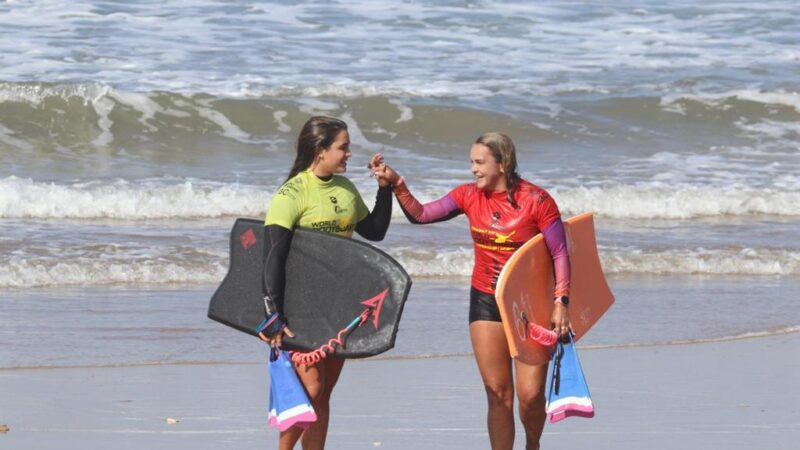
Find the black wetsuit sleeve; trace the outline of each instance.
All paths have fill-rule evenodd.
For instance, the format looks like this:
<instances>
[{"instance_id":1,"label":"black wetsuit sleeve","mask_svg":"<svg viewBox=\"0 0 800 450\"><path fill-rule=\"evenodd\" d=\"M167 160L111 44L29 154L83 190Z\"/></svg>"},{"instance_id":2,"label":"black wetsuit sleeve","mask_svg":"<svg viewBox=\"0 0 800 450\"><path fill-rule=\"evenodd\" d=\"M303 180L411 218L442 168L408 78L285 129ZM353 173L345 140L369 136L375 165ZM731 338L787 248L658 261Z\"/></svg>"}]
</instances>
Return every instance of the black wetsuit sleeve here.
<instances>
[{"instance_id":1,"label":"black wetsuit sleeve","mask_svg":"<svg viewBox=\"0 0 800 450\"><path fill-rule=\"evenodd\" d=\"M355 229L357 233L366 239L373 241L379 241L384 238L389 226L391 220L392 206L392 189L390 185L385 187L379 187L376 198L375 206L368 216L358 222Z\"/></svg>"},{"instance_id":2,"label":"black wetsuit sleeve","mask_svg":"<svg viewBox=\"0 0 800 450\"><path fill-rule=\"evenodd\" d=\"M264 229L264 269L262 278L266 317L270 317L274 312L283 313L283 306L285 282L285 265L294 232L279 225L266 225Z\"/></svg>"}]
</instances>

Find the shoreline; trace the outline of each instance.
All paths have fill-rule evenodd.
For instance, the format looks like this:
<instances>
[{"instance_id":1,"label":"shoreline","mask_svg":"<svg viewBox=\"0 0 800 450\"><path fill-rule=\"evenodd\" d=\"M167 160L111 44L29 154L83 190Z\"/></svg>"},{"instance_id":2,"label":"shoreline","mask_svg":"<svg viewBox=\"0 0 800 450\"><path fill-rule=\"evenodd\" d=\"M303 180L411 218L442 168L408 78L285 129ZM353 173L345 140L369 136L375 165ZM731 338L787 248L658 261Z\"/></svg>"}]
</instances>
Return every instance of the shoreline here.
<instances>
[{"instance_id":1,"label":"shoreline","mask_svg":"<svg viewBox=\"0 0 800 450\"><path fill-rule=\"evenodd\" d=\"M592 344L584 346L579 342L576 346L581 353L604 350L685 346L732 342L736 341L766 338L800 333L800 325L769 331L752 332L738 335L692 340L682 340L662 342L652 342L602 345ZM212 366L235 365L260 365L262 362L246 361L163 361L157 362L121 363L117 364L32 366L0 367L0 375L5 371L51 370L110 369L167 366ZM364 358L350 359L348 363L356 363L390 361L409 361L472 357L472 352L429 355L406 355L386 356L380 355Z\"/></svg>"},{"instance_id":2,"label":"shoreline","mask_svg":"<svg viewBox=\"0 0 800 450\"><path fill-rule=\"evenodd\" d=\"M602 345L592 344L584 346L579 342L576 347L582 353L603 350L688 346L731 342L800 333L800 325L777 330L752 332L738 335L704 339L671 341L663 342L647 342L627 344L618 344ZM225 366L236 365L249 366L263 364L256 361L156 361L152 362L121 363L117 364L88 364L37 366L0 367L0 374L7 372L29 370L63 370L98 369L117 369L141 367L178 366ZM408 361L473 357L472 352L432 355L395 355L385 356L381 355L365 358L347 360L351 363L378 362L383 361Z\"/></svg>"}]
</instances>

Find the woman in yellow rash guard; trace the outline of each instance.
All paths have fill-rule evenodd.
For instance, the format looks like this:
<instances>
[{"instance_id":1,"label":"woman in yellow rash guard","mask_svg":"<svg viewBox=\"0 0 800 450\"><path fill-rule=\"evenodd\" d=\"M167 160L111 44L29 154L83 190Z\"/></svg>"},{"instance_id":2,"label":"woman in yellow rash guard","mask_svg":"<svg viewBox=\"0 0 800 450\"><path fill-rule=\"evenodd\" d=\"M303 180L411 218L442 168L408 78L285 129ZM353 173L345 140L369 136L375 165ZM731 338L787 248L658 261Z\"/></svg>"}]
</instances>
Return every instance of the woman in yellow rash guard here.
<instances>
[{"instance_id":1,"label":"woman in yellow rash guard","mask_svg":"<svg viewBox=\"0 0 800 450\"><path fill-rule=\"evenodd\" d=\"M297 156L286 181L273 197L265 221L265 232L271 245L265 247L263 284L266 319L259 333L261 339L273 346L281 346L283 335L294 336L282 318L286 259L293 229L297 227L313 229L348 237L355 231L368 240L379 241L383 239L390 223L392 200L392 189L386 181L380 180L375 205L371 213L352 182L340 174L346 171L348 159L351 155L347 126L342 120L318 116L308 120L300 132L297 142ZM329 399L344 365L344 359L328 357L313 365L294 365L299 377L309 395L318 419L305 430L294 426L279 434L279 449L292 449L302 436L302 447L307 450L324 448L329 418ZM382 164L381 154L375 154L370 161L370 169L380 168Z\"/></svg>"}]
</instances>

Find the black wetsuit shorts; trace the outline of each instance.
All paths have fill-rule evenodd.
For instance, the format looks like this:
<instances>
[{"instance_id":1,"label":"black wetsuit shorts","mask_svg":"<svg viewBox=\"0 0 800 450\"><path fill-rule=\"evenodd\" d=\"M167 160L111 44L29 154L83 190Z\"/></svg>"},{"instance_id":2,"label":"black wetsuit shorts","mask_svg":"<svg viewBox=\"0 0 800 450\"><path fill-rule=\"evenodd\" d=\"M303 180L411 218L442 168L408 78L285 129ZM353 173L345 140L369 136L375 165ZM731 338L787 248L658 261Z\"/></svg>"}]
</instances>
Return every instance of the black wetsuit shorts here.
<instances>
[{"instance_id":1,"label":"black wetsuit shorts","mask_svg":"<svg viewBox=\"0 0 800 450\"><path fill-rule=\"evenodd\" d=\"M501 318L498 306L494 295L488 294L471 287L470 294L469 323L480 320L499 322L501 322Z\"/></svg>"}]
</instances>

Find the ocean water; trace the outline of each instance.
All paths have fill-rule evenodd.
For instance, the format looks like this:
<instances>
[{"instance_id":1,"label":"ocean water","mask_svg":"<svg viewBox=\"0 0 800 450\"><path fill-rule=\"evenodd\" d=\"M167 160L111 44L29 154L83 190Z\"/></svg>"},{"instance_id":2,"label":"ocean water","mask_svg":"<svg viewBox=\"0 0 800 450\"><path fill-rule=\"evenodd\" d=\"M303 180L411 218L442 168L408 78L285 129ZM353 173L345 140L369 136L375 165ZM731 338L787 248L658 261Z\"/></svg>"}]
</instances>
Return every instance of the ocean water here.
<instances>
[{"instance_id":1,"label":"ocean water","mask_svg":"<svg viewBox=\"0 0 800 450\"><path fill-rule=\"evenodd\" d=\"M38 1L0 1L0 264L1 340L0 367L49 365L232 360L230 344L205 352L181 347L183 339L236 339L205 322L202 305L227 271L228 230L236 217L262 217L291 164L295 134L311 114L338 116L349 123L354 152L348 173L371 206L376 185L364 167L371 153L382 152L421 200L433 200L469 179L468 148L482 131L501 130L516 140L521 175L552 193L565 217L591 210L595 215L601 259L619 303L586 339L596 346L709 339L791 330L800 325L800 62L800 10L792 0L753 2L560 2L486 1L192 2ZM466 287L472 263L471 244L464 219L423 227L408 225L396 206L389 236L379 246L402 263L416 280L410 324L420 342L398 345L398 357L468 352L468 342L450 345L452 333L464 333ZM26 341L46 332L23 324L38 317L43 321L96 324L74 329L65 342L101 341L106 351L87 351L70 360ZM436 316L454 317L452 326L415 326L431 318L422 305L429 296L438 299ZM125 314L149 317L151 324L113 338ZM139 350L115 352L114 338ZM174 321L182 308L197 314ZM110 326L91 319L98 312Z\"/></svg>"}]
</instances>

